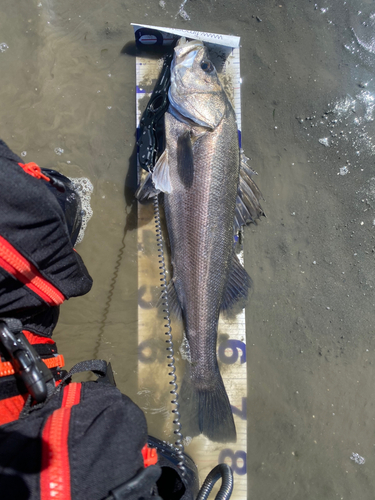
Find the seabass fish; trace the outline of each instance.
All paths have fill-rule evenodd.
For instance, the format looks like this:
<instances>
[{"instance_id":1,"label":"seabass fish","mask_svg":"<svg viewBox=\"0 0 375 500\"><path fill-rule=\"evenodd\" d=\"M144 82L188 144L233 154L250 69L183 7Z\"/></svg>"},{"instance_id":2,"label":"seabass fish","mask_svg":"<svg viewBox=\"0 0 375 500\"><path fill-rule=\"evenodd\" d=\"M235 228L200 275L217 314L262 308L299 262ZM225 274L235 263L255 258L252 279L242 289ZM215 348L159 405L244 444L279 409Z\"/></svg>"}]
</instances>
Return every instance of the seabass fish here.
<instances>
[{"instance_id":1,"label":"seabass fish","mask_svg":"<svg viewBox=\"0 0 375 500\"><path fill-rule=\"evenodd\" d=\"M240 153L235 112L221 84L214 66L203 43L198 41L187 41L182 37L176 46L171 69L171 83L169 91L170 106L165 116L166 148L150 177L138 191L140 200L164 191L165 212L170 243L173 277L168 287L169 307L182 315L190 351L190 361L180 390L183 431L185 435L195 436L202 433L212 440L222 442L235 441L236 433L231 407L219 370L216 353L218 323L220 311L229 308L240 299L246 298L251 279L239 262L234 251L234 233L243 225L257 218L263 213L259 203L260 192L250 176L254 173L248 166Z\"/></svg>"}]
</instances>

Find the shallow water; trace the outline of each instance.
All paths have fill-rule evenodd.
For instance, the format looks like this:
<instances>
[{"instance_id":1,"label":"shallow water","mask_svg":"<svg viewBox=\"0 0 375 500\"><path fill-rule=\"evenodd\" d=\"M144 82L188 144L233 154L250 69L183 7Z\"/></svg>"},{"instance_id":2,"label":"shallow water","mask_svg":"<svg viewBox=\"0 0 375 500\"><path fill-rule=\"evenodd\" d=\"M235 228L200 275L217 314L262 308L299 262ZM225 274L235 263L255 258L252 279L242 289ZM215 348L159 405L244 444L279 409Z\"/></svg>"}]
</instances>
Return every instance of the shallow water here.
<instances>
[{"instance_id":1,"label":"shallow water","mask_svg":"<svg viewBox=\"0 0 375 500\"><path fill-rule=\"evenodd\" d=\"M258 174L257 182L264 195L267 218L245 230L245 265L254 283L247 311L248 379L248 452L249 498L372 499L375 488L374 461L374 318L375 185L373 112L375 46L373 2L286 2L190 0L183 7L190 21L178 15L181 1L165 1L164 9L157 0L147 2L19 0L3 0L0 6L0 45L0 115L1 136L16 153L26 152L25 159L74 177L87 176L95 187L91 202L94 214L78 249L95 281L91 293L63 304L55 338L69 368L79 360L100 357L112 361L119 387L137 402L137 262L136 215L129 188L135 183L128 166L134 167L135 125L135 59L129 42L133 42L132 22L241 35L242 111L242 144ZM61 155L55 153L56 147L65 150Z\"/></svg>"}]
</instances>

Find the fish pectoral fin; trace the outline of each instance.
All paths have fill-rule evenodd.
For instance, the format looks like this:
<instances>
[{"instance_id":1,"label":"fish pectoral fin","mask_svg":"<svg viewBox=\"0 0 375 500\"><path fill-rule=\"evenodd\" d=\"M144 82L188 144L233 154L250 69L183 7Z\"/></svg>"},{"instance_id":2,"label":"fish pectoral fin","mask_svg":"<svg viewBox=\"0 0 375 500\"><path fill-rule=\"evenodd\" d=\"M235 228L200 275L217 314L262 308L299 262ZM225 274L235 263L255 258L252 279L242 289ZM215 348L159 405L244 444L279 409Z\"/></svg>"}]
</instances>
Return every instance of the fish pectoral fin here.
<instances>
[{"instance_id":1,"label":"fish pectoral fin","mask_svg":"<svg viewBox=\"0 0 375 500\"><path fill-rule=\"evenodd\" d=\"M161 192L168 193L172 193L172 188L170 180L169 170L168 155L168 151L166 148L158 160L156 164L152 174L152 178L155 188Z\"/></svg>"},{"instance_id":2,"label":"fish pectoral fin","mask_svg":"<svg viewBox=\"0 0 375 500\"><path fill-rule=\"evenodd\" d=\"M180 320L182 319L182 310L180 302L178 298L176 289L174 283L173 279L168 283L167 288L168 305L170 313L177 319ZM157 304L158 306L162 305L165 297L165 289L161 294Z\"/></svg>"},{"instance_id":3,"label":"fish pectoral fin","mask_svg":"<svg viewBox=\"0 0 375 500\"><path fill-rule=\"evenodd\" d=\"M229 309L240 301L240 305L245 305L246 300L248 295L248 291L251 286L252 282L250 277L239 261L237 256L234 251L233 254L231 269L227 285L221 306L222 311Z\"/></svg>"},{"instance_id":4,"label":"fish pectoral fin","mask_svg":"<svg viewBox=\"0 0 375 500\"><path fill-rule=\"evenodd\" d=\"M147 201L160 193L160 190L156 189L153 183L151 173L149 173L145 178L138 188L135 194L135 197L141 202Z\"/></svg>"},{"instance_id":5,"label":"fish pectoral fin","mask_svg":"<svg viewBox=\"0 0 375 500\"><path fill-rule=\"evenodd\" d=\"M236 234L242 226L248 224L265 215L260 203L260 199L263 199L263 196L255 182L252 180L252 176L256 174L247 163L248 159L245 155L243 151L240 152L240 179L236 204L236 211L234 225L234 230Z\"/></svg>"},{"instance_id":6,"label":"fish pectoral fin","mask_svg":"<svg viewBox=\"0 0 375 500\"><path fill-rule=\"evenodd\" d=\"M184 133L178 137L177 144L177 170L181 181L186 188L190 188L192 186L194 178L194 163L193 148L190 135L189 133Z\"/></svg>"}]
</instances>

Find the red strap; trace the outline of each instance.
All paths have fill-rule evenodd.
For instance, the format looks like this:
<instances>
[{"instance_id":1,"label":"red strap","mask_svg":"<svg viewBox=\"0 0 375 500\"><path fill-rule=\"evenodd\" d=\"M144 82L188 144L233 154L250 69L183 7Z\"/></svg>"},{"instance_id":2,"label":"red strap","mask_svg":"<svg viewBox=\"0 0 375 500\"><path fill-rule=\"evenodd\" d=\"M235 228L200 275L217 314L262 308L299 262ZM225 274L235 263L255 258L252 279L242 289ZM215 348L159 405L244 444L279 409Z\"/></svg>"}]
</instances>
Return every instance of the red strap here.
<instances>
[{"instance_id":1,"label":"red strap","mask_svg":"<svg viewBox=\"0 0 375 500\"><path fill-rule=\"evenodd\" d=\"M10 397L0 401L0 425L6 424L18 419L26 401L28 394L20 395Z\"/></svg>"},{"instance_id":2,"label":"red strap","mask_svg":"<svg viewBox=\"0 0 375 500\"><path fill-rule=\"evenodd\" d=\"M22 330L25 336L31 345L40 344L53 344L56 342L50 338L44 337L40 335L35 334L26 330Z\"/></svg>"},{"instance_id":3,"label":"red strap","mask_svg":"<svg viewBox=\"0 0 375 500\"><path fill-rule=\"evenodd\" d=\"M50 182L50 178L43 174L40 167L35 163L31 162L26 164L20 163L19 164L19 165L25 172L26 173L38 179L42 178L48 182Z\"/></svg>"},{"instance_id":4,"label":"red strap","mask_svg":"<svg viewBox=\"0 0 375 500\"><path fill-rule=\"evenodd\" d=\"M40 496L41 500L71 500L70 475L69 453L68 446L69 427L71 412L71 407L79 403L81 395L81 383L72 383L64 388L62 407L54 412L48 419L44 427L42 435L42 466L40 482Z\"/></svg>"},{"instance_id":5,"label":"red strap","mask_svg":"<svg viewBox=\"0 0 375 500\"><path fill-rule=\"evenodd\" d=\"M49 358L43 359L42 360L46 365L49 369L54 368L62 368L64 365L64 357L61 355L56 355L58 356L53 356ZM15 373L15 371L11 362L5 361L0 361L0 377L8 376L16 374Z\"/></svg>"}]
</instances>

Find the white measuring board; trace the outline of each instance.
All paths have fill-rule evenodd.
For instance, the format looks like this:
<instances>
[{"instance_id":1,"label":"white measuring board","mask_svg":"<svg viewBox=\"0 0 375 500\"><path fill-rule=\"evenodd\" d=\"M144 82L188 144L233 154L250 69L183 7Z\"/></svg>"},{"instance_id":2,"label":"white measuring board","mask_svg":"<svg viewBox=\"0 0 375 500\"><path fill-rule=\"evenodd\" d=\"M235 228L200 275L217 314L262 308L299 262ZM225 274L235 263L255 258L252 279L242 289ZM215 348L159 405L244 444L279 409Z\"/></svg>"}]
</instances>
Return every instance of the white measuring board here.
<instances>
[{"instance_id":1,"label":"white measuring board","mask_svg":"<svg viewBox=\"0 0 375 500\"><path fill-rule=\"evenodd\" d=\"M171 400L166 351L164 320L161 312L157 309L156 304L161 292L160 283L160 273L153 213L153 204L146 205L138 203L138 342L139 346L138 369L138 403L146 415L150 434L171 443L175 442ZM234 473L234 488L231 500L245 500L247 496L247 472L246 468L247 438L247 416L246 412L247 388L245 310L233 317L221 317L219 322L218 337L218 355L220 371L232 406L237 433L237 443L215 443L202 436L198 436L192 439L184 435L185 452L192 457L198 468L201 484L211 469L221 462L226 462L231 466ZM225 89L232 101L237 117L240 142L241 136L240 65L239 38L222 35L139 25L134 25L136 39L142 44L148 45L148 55L152 49L152 45L170 44L173 40L173 34L201 40L209 47L211 59L217 68ZM136 122L137 130L143 112L152 93L152 85L159 76L162 65L162 59L153 58L147 55L136 57ZM182 325L172 320L172 330L177 370L177 382L179 385L183 374L183 362L179 350L182 338ZM138 178L145 175L139 165ZM168 263L168 252L164 244L166 259ZM242 262L243 256L241 251L239 257ZM219 484L212 494L218 490Z\"/></svg>"}]
</instances>

